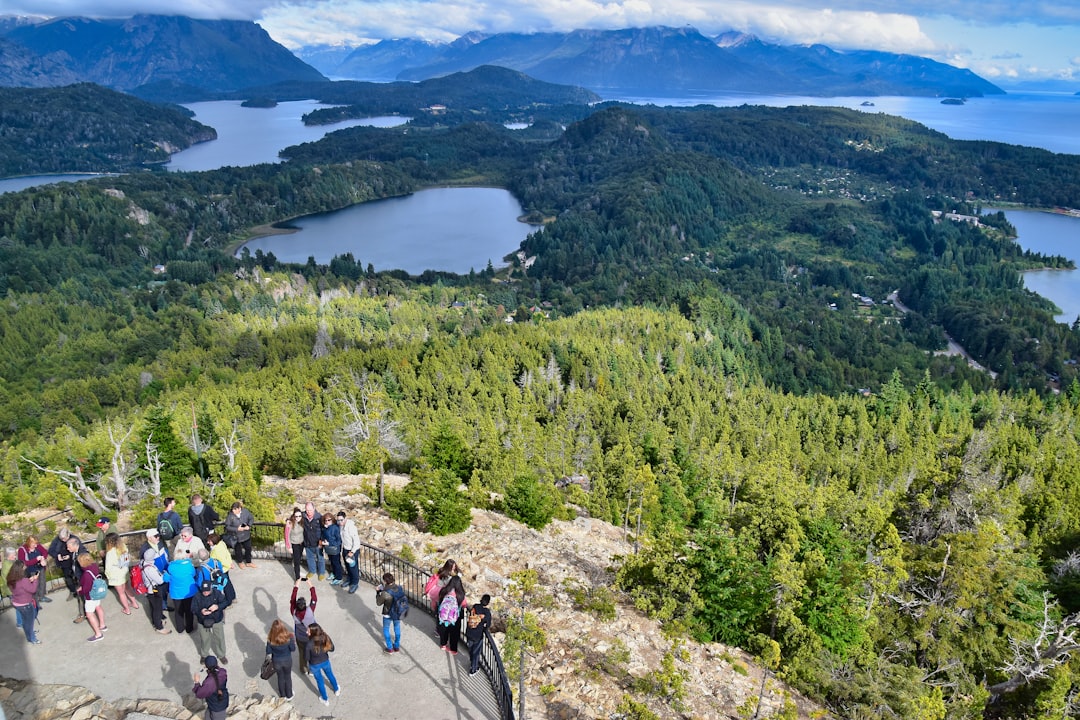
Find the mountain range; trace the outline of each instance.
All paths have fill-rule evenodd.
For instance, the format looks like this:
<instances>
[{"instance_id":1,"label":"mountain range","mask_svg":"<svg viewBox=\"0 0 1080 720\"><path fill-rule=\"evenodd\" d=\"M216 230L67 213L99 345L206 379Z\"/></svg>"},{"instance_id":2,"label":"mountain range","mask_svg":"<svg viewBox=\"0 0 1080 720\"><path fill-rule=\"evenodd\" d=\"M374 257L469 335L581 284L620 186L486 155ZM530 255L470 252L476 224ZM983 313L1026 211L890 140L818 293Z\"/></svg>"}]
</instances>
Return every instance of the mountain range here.
<instances>
[{"instance_id":1,"label":"mountain range","mask_svg":"<svg viewBox=\"0 0 1080 720\"><path fill-rule=\"evenodd\" d=\"M203 20L177 16L140 15L127 19L62 18L38 23L0 24L0 30L7 29L0 41L0 86L44 87L66 85L75 82L91 82L117 90L129 92L146 85L174 84L194 87L209 92L224 92L284 81L326 81L322 74L296 57L253 22L230 20Z\"/></svg>"},{"instance_id":2,"label":"mountain range","mask_svg":"<svg viewBox=\"0 0 1080 720\"><path fill-rule=\"evenodd\" d=\"M689 27L656 27L540 33L467 34L449 43L433 43L416 39L390 39L356 48L323 45L300 48L295 54L275 41L254 21L202 20L178 16L140 15L126 19L61 18L45 21L0 17L0 86L45 87L88 82L158 100L190 101L281 83L327 82L327 77L385 82L394 80L417 81L491 65L505 67L551 83L584 87L599 93L667 97L735 92L826 96L849 95L893 95L975 97L1004 91L972 72L916 56L873 51L837 51L822 45L780 46L734 32L710 38Z\"/></svg>"},{"instance_id":3,"label":"mountain range","mask_svg":"<svg viewBox=\"0 0 1080 720\"><path fill-rule=\"evenodd\" d=\"M562 33L502 33L491 35L471 33L443 45L415 39L394 39L356 48L343 58L325 46L298 49L297 55L313 64L329 77L378 81L423 79L486 65L506 66L547 82L578 85L600 93L654 94L663 97L724 92L834 96L842 95L977 96L1003 93L1001 89L970 71L917 56L875 51L837 51L823 45L789 46L770 44L749 35L731 32L709 39L693 28L648 27L617 30L578 30Z\"/></svg>"}]
</instances>

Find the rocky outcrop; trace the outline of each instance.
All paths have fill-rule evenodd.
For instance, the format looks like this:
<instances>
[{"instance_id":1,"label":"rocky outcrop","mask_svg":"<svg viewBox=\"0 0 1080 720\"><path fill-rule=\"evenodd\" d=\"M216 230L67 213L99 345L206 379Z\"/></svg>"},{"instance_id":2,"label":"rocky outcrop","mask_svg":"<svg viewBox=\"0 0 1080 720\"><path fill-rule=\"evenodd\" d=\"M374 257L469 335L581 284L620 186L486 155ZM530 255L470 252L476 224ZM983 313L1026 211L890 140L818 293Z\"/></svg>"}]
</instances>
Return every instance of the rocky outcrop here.
<instances>
[{"instance_id":1,"label":"rocky outcrop","mask_svg":"<svg viewBox=\"0 0 1080 720\"><path fill-rule=\"evenodd\" d=\"M7 720L198 720L203 717L204 703L189 695L182 704L171 701L149 699L106 702L83 687L55 684L42 685L0 677L0 702L5 710ZM230 706L229 717L235 720L304 720L308 717L295 711L287 700L276 697L238 697L234 695Z\"/></svg>"},{"instance_id":2,"label":"rocky outcrop","mask_svg":"<svg viewBox=\"0 0 1080 720\"><path fill-rule=\"evenodd\" d=\"M828 717L826 712L771 676L762 680L763 671L746 652L722 645L668 637L658 622L646 617L612 588L617 558L635 552L622 529L588 517L553 522L540 532L493 512L473 509L471 528L454 536L436 537L391 519L368 498L375 494L369 478L347 476L274 481L288 486L301 501L310 499L321 509L334 512L343 507L353 515L363 541L398 555L414 558L420 567L435 568L451 557L459 563L471 603L485 593L491 594L496 642L502 645L506 624L521 613L508 592L509 577L520 569L537 571L542 589L526 606L546 635L544 650L527 658L525 677L526 716L530 718L625 718L624 698L629 698L661 718L740 718L740 709L754 711L761 693L760 718L776 714L786 706L794 707L800 717ZM614 615L582 609L582 593L608 599ZM401 486L405 478L388 478L390 486ZM516 707L519 685L512 683Z\"/></svg>"}]
</instances>

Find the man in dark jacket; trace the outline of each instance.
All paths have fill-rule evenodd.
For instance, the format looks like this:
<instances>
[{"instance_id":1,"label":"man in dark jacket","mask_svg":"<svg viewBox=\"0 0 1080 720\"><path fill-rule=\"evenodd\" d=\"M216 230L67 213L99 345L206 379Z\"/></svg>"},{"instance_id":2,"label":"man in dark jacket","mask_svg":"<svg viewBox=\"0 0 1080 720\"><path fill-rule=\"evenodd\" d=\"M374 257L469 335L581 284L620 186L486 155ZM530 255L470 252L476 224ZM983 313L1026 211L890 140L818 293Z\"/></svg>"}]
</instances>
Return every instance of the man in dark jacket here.
<instances>
[{"instance_id":1,"label":"man in dark jacket","mask_svg":"<svg viewBox=\"0 0 1080 720\"><path fill-rule=\"evenodd\" d=\"M207 542L207 536L221 519L217 512L208 504L204 503L202 496L198 494L193 494L188 510L188 524L193 528L193 534L201 539L205 546Z\"/></svg>"},{"instance_id":2,"label":"man in dark jacket","mask_svg":"<svg viewBox=\"0 0 1080 720\"><path fill-rule=\"evenodd\" d=\"M466 633L466 638L470 655L470 666L469 675L475 675L478 671L485 633L491 625L492 617L489 607L491 596L485 593L481 598L479 603L473 605L467 622Z\"/></svg>"},{"instance_id":3,"label":"man in dark jacket","mask_svg":"<svg viewBox=\"0 0 1080 720\"><path fill-rule=\"evenodd\" d=\"M315 508L313 503L309 501L305 506L305 511L301 519L304 532L304 546L308 570L308 578L310 579L317 573L319 581L325 580L325 558L322 551L322 520L321 515Z\"/></svg>"},{"instance_id":4,"label":"man in dark jacket","mask_svg":"<svg viewBox=\"0 0 1080 720\"><path fill-rule=\"evenodd\" d=\"M216 656L222 665L228 664L225 655L224 610L228 603L223 593L215 588L207 579L201 583L199 592L191 599L192 612L198 624L196 632L196 641L201 656Z\"/></svg>"}]
</instances>

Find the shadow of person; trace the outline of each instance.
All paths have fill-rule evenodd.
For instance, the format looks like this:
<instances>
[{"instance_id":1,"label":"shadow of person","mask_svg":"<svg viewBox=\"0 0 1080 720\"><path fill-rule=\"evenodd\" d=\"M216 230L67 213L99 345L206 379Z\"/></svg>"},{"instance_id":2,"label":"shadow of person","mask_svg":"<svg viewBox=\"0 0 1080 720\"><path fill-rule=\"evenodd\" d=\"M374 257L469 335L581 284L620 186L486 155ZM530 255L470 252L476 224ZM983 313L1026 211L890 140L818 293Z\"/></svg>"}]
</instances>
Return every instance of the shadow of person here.
<instances>
[{"instance_id":1,"label":"shadow of person","mask_svg":"<svg viewBox=\"0 0 1080 720\"><path fill-rule=\"evenodd\" d=\"M181 660L174 651L170 650L164 654L164 658L161 668L162 685L175 690L179 696L190 695L193 687L193 677L194 671L198 664L194 664Z\"/></svg>"}]
</instances>

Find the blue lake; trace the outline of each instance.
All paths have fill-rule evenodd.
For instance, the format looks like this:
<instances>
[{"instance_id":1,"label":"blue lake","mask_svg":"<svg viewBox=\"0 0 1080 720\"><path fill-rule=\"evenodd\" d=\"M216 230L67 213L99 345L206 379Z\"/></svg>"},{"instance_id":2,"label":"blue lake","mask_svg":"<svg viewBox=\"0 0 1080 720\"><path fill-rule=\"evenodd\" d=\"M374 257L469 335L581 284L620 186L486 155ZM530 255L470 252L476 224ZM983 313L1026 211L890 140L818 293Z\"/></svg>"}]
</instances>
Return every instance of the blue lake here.
<instances>
[{"instance_id":1,"label":"blue lake","mask_svg":"<svg viewBox=\"0 0 1080 720\"><path fill-rule=\"evenodd\" d=\"M265 253L272 252L279 261L304 263L312 256L318 264L327 264L334 256L351 253L365 268L369 262L379 271L398 269L417 275L428 269L467 274L470 270L483 271L489 261L496 267L503 265L502 258L517 249L528 234L539 228L518 221L524 210L508 191L497 188L427 188L408 196L358 204L338 211L302 217L289 222L287 227L298 228L297 232L253 239L244 246L253 254L260 249Z\"/></svg>"},{"instance_id":2,"label":"blue lake","mask_svg":"<svg viewBox=\"0 0 1080 720\"><path fill-rule=\"evenodd\" d=\"M1071 259L1080 267L1080 218L1055 213L1021 210L1006 210L1005 214L1010 223L1016 227L1018 235L1017 241L1023 248L1049 255L1059 255ZM1080 316L1080 270L1037 270L1024 273L1024 284L1026 288L1052 301L1062 311L1054 317L1059 322L1070 324Z\"/></svg>"}]
</instances>

